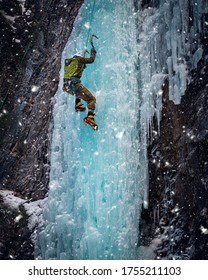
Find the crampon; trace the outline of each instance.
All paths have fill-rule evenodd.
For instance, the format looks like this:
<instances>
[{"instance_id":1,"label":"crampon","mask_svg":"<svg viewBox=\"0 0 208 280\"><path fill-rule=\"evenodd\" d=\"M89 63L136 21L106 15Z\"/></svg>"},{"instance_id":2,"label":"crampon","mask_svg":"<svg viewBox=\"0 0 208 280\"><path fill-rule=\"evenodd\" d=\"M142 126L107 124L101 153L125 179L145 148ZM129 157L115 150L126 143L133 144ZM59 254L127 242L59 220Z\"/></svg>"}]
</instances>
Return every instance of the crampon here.
<instances>
[{"instance_id":1,"label":"crampon","mask_svg":"<svg viewBox=\"0 0 208 280\"><path fill-rule=\"evenodd\" d=\"M98 126L93 119L94 118L87 117L85 118L84 119L84 124L86 125L90 125L93 130L98 130Z\"/></svg>"}]
</instances>

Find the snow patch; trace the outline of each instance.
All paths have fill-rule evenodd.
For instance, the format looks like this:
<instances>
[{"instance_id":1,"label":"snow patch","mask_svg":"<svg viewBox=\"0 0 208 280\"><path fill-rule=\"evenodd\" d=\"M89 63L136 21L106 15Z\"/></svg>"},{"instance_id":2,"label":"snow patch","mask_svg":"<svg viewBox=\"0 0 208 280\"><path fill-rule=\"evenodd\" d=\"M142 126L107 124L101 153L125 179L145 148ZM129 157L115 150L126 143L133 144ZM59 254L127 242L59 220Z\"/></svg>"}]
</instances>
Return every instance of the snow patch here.
<instances>
[{"instance_id":1,"label":"snow patch","mask_svg":"<svg viewBox=\"0 0 208 280\"><path fill-rule=\"evenodd\" d=\"M42 208L44 201L44 200L33 201L31 202L27 200L15 196L14 192L6 190L0 190L0 196L2 197L3 201L3 203L9 207L11 209L18 211L20 206L23 206L29 218L28 219L28 227L31 231L32 230L36 227L39 222L39 218L42 213ZM20 214L15 218L15 222L17 223L21 220L23 216Z\"/></svg>"},{"instance_id":2,"label":"snow patch","mask_svg":"<svg viewBox=\"0 0 208 280\"><path fill-rule=\"evenodd\" d=\"M10 25L13 30L17 29L13 26L15 22L16 18L19 18L19 16L11 16L7 15L4 11L0 10L0 12L2 15L7 21Z\"/></svg>"},{"instance_id":3,"label":"snow patch","mask_svg":"<svg viewBox=\"0 0 208 280\"><path fill-rule=\"evenodd\" d=\"M17 216L16 216L14 220L17 224L23 217L21 214Z\"/></svg>"},{"instance_id":4,"label":"snow patch","mask_svg":"<svg viewBox=\"0 0 208 280\"><path fill-rule=\"evenodd\" d=\"M30 14L33 12L31 10L27 10L25 14L25 15L30 16Z\"/></svg>"},{"instance_id":5,"label":"snow patch","mask_svg":"<svg viewBox=\"0 0 208 280\"><path fill-rule=\"evenodd\" d=\"M19 2L22 9L22 15L24 13L26 9L25 8L25 0L16 0Z\"/></svg>"}]
</instances>

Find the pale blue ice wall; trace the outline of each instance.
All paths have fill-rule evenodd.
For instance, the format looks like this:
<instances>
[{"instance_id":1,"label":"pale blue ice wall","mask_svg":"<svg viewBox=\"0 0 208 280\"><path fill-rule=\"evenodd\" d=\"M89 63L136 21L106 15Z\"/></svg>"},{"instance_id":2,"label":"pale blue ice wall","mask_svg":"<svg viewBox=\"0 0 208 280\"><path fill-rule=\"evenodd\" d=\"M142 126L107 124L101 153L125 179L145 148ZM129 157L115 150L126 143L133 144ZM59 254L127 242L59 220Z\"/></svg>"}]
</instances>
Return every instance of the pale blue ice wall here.
<instances>
[{"instance_id":1,"label":"pale blue ice wall","mask_svg":"<svg viewBox=\"0 0 208 280\"><path fill-rule=\"evenodd\" d=\"M97 58L95 64L87 66L82 82L93 92L97 99L96 121L99 125L99 131L95 132L83 125L84 114L75 114L74 109L74 102L72 97L61 91L61 82L55 98L53 140L52 144L50 190L43 214L43 229L38 236L36 250L38 258L49 259L121 259L148 258L139 252L136 246L138 238L138 221L141 204L148 207L148 171L146 150L150 133L159 133L150 129L153 115L156 113L159 127L162 99L162 93L161 88L166 77L169 81L169 96L176 104L180 103L181 98L190 79L190 70L195 68L203 53L200 43L199 33L203 32L202 25L208 23L201 21L203 14L208 12L208 0L160 0L157 8L149 8L135 12L133 6L133 0L128 1L122 0L106 1L96 0L94 19L92 26L93 32L99 36L99 40L95 41L97 49ZM63 54L63 59L72 56L74 52L83 50L86 42L93 1L86 0L75 23L73 32ZM62 80L63 66L60 74Z\"/></svg>"},{"instance_id":2,"label":"pale blue ice wall","mask_svg":"<svg viewBox=\"0 0 208 280\"><path fill-rule=\"evenodd\" d=\"M136 70L138 61L138 53L136 41L137 34L135 21L137 16L134 10L133 1L118 0L110 1L97 0L92 27L92 31L99 36L99 40L95 40L97 55L96 62L92 65L88 65L81 82L90 89L97 99L96 120L99 126L99 131L95 132L83 124L84 113L78 114L74 112L74 98L62 92L61 82L55 98L54 113L54 125L52 145L50 188L43 213L43 228L39 234L36 250L37 258L46 259L131 259L140 258L137 245L138 237L138 225L139 213L144 195L144 181L143 171L142 152L139 140L139 98L139 87ZM83 51L87 36L93 1L87 0L82 7L75 23L73 31L63 54L63 61L66 57L70 57L77 51ZM60 77L63 78L63 66Z\"/></svg>"},{"instance_id":3,"label":"pale blue ice wall","mask_svg":"<svg viewBox=\"0 0 208 280\"><path fill-rule=\"evenodd\" d=\"M162 88L166 77L169 83L169 97L175 104L179 104L191 79L190 71L196 68L199 61L202 57L203 51L201 44L201 36L203 36L203 27L208 25L204 15L208 13L208 0L159 0L154 2L158 5L147 7L141 10L141 1L138 1L137 23L138 29L138 46L140 65L140 72L142 92L141 105L139 109L140 113L140 127L141 143L143 143L143 151L147 150L152 135L160 133L160 127L162 104ZM151 127L153 116L157 116L158 127L158 131L153 131ZM148 175L147 156L144 151L144 156L143 165L146 170L146 179L143 180L148 182ZM145 193L145 201L148 201L148 184L146 184Z\"/></svg>"},{"instance_id":4,"label":"pale blue ice wall","mask_svg":"<svg viewBox=\"0 0 208 280\"><path fill-rule=\"evenodd\" d=\"M190 80L190 71L196 67L203 54L203 50L201 44L201 35L203 35L203 27L208 25L205 19L204 15L208 13L208 0L158 0L157 8L153 7L149 7L143 10L138 11L139 56L141 63L141 72L143 104L141 108L141 116L144 129L144 138L148 134L153 115L156 114L158 119L158 127L161 117L160 117L162 102L161 95L162 93L161 88L166 77L168 78L169 84L169 97L175 104L179 104Z\"/></svg>"}]
</instances>

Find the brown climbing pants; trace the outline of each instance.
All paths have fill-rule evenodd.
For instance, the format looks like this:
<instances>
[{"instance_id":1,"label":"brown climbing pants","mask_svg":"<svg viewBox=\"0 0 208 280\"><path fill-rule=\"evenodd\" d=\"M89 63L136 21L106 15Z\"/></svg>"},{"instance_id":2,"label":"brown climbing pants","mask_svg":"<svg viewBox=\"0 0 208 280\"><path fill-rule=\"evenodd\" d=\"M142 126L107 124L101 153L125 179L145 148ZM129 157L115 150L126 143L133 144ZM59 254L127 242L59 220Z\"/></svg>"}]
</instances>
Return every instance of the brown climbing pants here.
<instances>
[{"instance_id":1,"label":"brown climbing pants","mask_svg":"<svg viewBox=\"0 0 208 280\"><path fill-rule=\"evenodd\" d=\"M76 98L79 98L87 102L87 106L89 110L95 110L96 99L88 89L84 87L81 83L77 83L76 85L75 83L75 92ZM70 94L72 94L72 92L70 88L63 87L63 90Z\"/></svg>"}]
</instances>

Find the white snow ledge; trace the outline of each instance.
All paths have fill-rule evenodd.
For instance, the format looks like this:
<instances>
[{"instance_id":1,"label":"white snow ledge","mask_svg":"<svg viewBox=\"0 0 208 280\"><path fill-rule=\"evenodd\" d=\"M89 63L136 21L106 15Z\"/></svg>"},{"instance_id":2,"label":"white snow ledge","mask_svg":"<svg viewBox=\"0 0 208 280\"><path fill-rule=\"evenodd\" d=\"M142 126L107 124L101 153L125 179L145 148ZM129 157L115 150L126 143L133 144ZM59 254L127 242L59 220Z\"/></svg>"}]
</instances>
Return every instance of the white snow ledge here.
<instances>
[{"instance_id":1,"label":"white snow ledge","mask_svg":"<svg viewBox=\"0 0 208 280\"><path fill-rule=\"evenodd\" d=\"M28 228L31 230L38 224L40 215L42 214L42 205L44 202L44 200L33 201L31 202L18 197L14 195L14 192L6 190L0 190L0 196L2 197L3 201L3 203L9 207L11 209L19 211L19 207L22 206L24 207L27 214L29 218L28 219ZM14 220L15 222L19 222L19 220L23 217L19 214Z\"/></svg>"}]
</instances>

